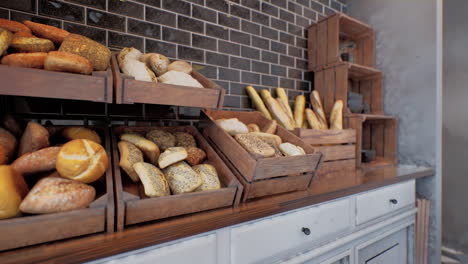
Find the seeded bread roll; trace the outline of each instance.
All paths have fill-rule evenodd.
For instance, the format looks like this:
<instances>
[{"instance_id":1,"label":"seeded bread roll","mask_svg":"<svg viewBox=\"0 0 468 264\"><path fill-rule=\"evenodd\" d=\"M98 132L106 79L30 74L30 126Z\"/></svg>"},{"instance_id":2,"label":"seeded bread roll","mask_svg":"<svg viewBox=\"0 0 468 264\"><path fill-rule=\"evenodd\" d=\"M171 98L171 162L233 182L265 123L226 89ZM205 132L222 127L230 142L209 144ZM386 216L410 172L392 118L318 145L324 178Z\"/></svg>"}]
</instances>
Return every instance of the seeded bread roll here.
<instances>
[{"instance_id":1,"label":"seeded bread roll","mask_svg":"<svg viewBox=\"0 0 468 264\"><path fill-rule=\"evenodd\" d=\"M216 120L216 123L223 129L231 135L234 135L244 133L248 133L249 131L247 126L236 118L232 118L228 119L220 119Z\"/></svg>"},{"instance_id":2,"label":"seeded bread roll","mask_svg":"<svg viewBox=\"0 0 468 264\"><path fill-rule=\"evenodd\" d=\"M30 21L23 21L23 22L36 36L50 40L57 44L61 44L66 37L70 34L68 31L60 29L56 27L39 23L37 23Z\"/></svg>"},{"instance_id":3,"label":"seeded bread roll","mask_svg":"<svg viewBox=\"0 0 468 264\"><path fill-rule=\"evenodd\" d=\"M161 151L165 151L167 149L171 147L174 147L176 143L176 139L174 135L168 132L162 130L158 130L156 129L150 131L146 134L146 138L147 138L152 141L158 146Z\"/></svg>"},{"instance_id":4,"label":"seeded bread roll","mask_svg":"<svg viewBox=\"0 0 468 264\"><path fill-rule=\"evenodd\" d=\"M18 153L18 157L24 154L38 150L49 146L49 134L46 128L39 124L34 122L30 121L27 125L25 130L21 138Z\"/></svg>"},{"instance_id":5,"label":"seeded bread roll","mask_svg":"<svg viewBox=\"0 0 468 264\"><path fill-rule=\"evenodd\" d=\"M170 191L169 186L166 179L164 175L158 168L153 165L149 163L141 162L133 164L133 168L137 174L141 181L144 187L145 195L152 197L157 197L166 196L170 195Z\"/></svg>"},{"instance_id":6,"label":"seeded bread roll","mask_svg":"<svg viewBox=\"0 0 468 264\"><path fill-rule=\"evenodd\" d=\"M37 151L25 154L20 157L13 162L11 166L15 171L23 175L34 174L34 173L50 171L55 169L56 165L56 159L61 147L47 147L49 148L44 148Z\"/></svg>"},{"instance_id":7,"label":"seeded bread roll","mask_svg":"<svg viewBox=\"0 0 468 264\"><path fill-rule=\"evenodd\" d=\"M16 148L17 142L17 141L14 135L9 132L8 130L1 128L0 129L0 165L2 164L6 164L13 159L13 156Z\"/></svg>"},{"instance_id":8,"label":"seeded bread roll","mask_svg":"<svg viewBox=\"0 0 468 264\"><path fill-rule=\"evenodd\" d=\"M191 166L194 166L199 164L203 162L203 161L206 157L206 155L205 151L196 147L188 147L187 149L186 147L187 155L188 153L186 160Z\"/></svg>"},{"instance_id":9,"label":"seeded bread roll","mask_svg":"<svg viewBox=\"0 0 468 264\"><path fill-rule=\"evenodd\" d=\"M177 162L185 160L187 157L187 151L182 147L173 147L166 149L159 157L159 166L162 170L163 169Z\"/></svg>"},{"instance_id":10,"label":"seeded bread roll","mask_svg":"<svg viewBox=\"0 0 468 264\"><path fill-rule=\"evenodd\" d=\"M181 147L187 148L190 147L198 147L194 138L191 134L183 132L175 132L174 135L176 139L176 146Z\"/></svg>"},{"instance_id":11,"label":"seeded bread roll","mask_svg":"<svg viewBox=\"0 0 468 264\"><path fill-rule=\"evenodd\" d=\"M12 49L16 51L17 52L26 52L24 53L33 52L46 52L53 51L55 48L53 42L47 39L32 37L14 37L10 45Z\"/></svg>"},{"instance_id":12,"label":"seeded bread roll","mask_svg":"<svg viewBox=\"0 0 468 264\"><path fill-rule=\"evenodd\" d=\"M84 74L91 74L93 69L92 63L87 59L79 55L74 54L66 52L54 51L49 52L44 62L44 69L52 71L65 72L77 73Z\"/></svg>"},{"instance_id":13,"label":"seeded bread roll","mask_svg":"<svg viewBox=\"0 0 468 264\"><path fill-rule=\"evenodd\" d=\"M27 68L39 68L39 69L44 67L44 63L47 56L47 53L43 52L36 52L32 53L20 53L10 54L6 56L3 57L1 61L2 64L11 66Z\"/></svg>"},{"instance_id":14,"label":"seeded bread roll","mask_svg":"<svg viewBox=\"0 0 468 264\"><path fill-rule=\"evenodd\" d=\"M279 148L284 155L287 156L293 156L304 155L306 154L304 150L299 146L294 145L290 143L282 143L279 147Z\"/></svg>"},{"instance_id":15,"label":"seeded bread roll","mask_svg":"<svg viewBox=\"0 0 468 264\"><path fill-rule=\"evenodd\" d=\"M178 194L191 192L198 188L203 182L200 175L193 170L186 162L182 161L168 167L163 170L171 190L173 194Z\"/></svg>"},{"instance_id":16,"label":"seeded bread roll","mask_svg":"<svg viewBox=\"0 0 468 264\"><path fill-rule=\"evenodd\" d=\"M144 161L142 152L133 144L125 141L120 141L118 144L119 154L120 152L120 158L119 165L127 174L132 180L133 182L137 182L140 180L138 175L134 169L133 166L135 164Z\"/></svg>"},{"instance_id":17,"label":"seeded bread roll","mask_svg":"<svg viewBox=\"0 0 468 264\"><path fill-rule=\"evenodd\" d=\"M202 164L194 166L191 168L200 175L203 183L194 191L202 191L219 189L221 188L221 184L216 170L215 167L209 164Z\"/></svg>"},{"instance_id":18,"label":"seeded bread roll","mask_svg":"<svg viewBox=\"0 0 468 264\"><path fill-rule=\"evenodd\" d=\"M170 62L168 58L166 56L156 53L148 53L146 54L145 54L140 57L140 61L144 62L155 74L156 76L160 76L166 72L168 71L168 67Z\"/></svg>"},{"instance_id":19,"label":"seeded bread roll","mask_svg":"<svg viewBox=\"0 0 468 264\"><path fill-rule=\"evenodd\" d=\"M146 158L153 164L158 164L158 160L160 153L160 151L157 145L151 141L139 135L135 134L122 134L120 137L121 140L129 142L133 144L142 151Z\"/></svg>"},{"instance_id":20,"label":"seeded bread roll","mask_svg":"<svg viewBox=\"0 0 468 264\"><path fill-rule=\"evenodd\" d=\"M243 147L250 153L256 157L262 158L265 157L269 157L274 156L275 152L275 150L269 145L258 137L249 133L250 134L238 134L234 136L241 146Z\"/></svg>"},{"instance_id":21,"label":"seeded bread roll","mask_svg":"<svg viewBox=\"0 0 468 264\"><path fill-rule=\"evenodd\" d=\"M108 69L110 61L111 55L110 49L101 44L86 37L80 35L74 34L69 34L65 38L60 46L59 51L68 52L84 57L92 63L94 70L99 71L103 71Z\"/></svg>"},{"instance_id":22,"label":"seeded bread roll","mask_svg":"<svg viewBox=\"0 0 468 264\"><path fill-rule=\"evenodd\" d=\"M282 138L277 135L269 134L270 133L256 132L252 132L248 133L254 135L258 137L262 140L270 144L271 145L279 146L282 142Z\"/></svg>"},{"instance_id":23,"label":"seeded bread roll","mask_svg":"<svg viewBox=\"0 0 468 264\"><path fill-rule=\"evenodd\" d=\"M62 134L65 138L69 140L80 139L87 139L95 142L99 144L101 144L101 139L99 135L93 130L88 128L82 127L68 127L63 130Z\"/></svg>"}]
</instances>

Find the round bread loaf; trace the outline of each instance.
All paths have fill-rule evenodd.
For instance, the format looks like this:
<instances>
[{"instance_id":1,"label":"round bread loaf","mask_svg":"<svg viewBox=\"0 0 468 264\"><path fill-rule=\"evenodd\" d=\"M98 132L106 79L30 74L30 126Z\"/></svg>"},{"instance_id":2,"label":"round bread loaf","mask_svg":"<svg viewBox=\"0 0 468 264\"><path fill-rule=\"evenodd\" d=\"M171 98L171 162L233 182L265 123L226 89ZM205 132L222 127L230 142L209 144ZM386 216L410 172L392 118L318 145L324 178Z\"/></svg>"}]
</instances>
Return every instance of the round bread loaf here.
<instances>
[{"instance_id":1,"label":"round bread loaf","mask_svg":"<svg viewBox=\"0 0 468 264\"><path fill-rule=\"evenodd\" d=\"M169 60L166 56L156 53L148 53L146 54L145 54L140 57L140 61L144 62L156 75L157 76L159 76L167 72L170 61Z\"/></svg>"},{"instance_id":2,"label":"round bread loaf","mask_svg":"<svg viewBox=\"0 0 468 264\"><path fill-rule=\"evenodd\" d=\"M157 130L153 130L149 131L146 135L146 139L147 138L152 141L158 146L160 150L164 151L169 148L175 146L176 140L175 136L168 132L161 130L159 130L155 129Z\"/></svg>"},{"instance_id":3,"label":"round bread loaf","mask_svg":"<svg viewBox=\"0 0 468 264\"><path fill-rule=\"evenodd\" d=\"M195 147L188 147L187 149L186 147L187 155L186 161L192 166L194 166L200 164L206 158L206 154L205 151L199 148Z\"/></svg>"},{"instance_id":4,"label":"round bread loaf","mask_svg":"<svg viewBox=\"0 0 468 264\"><path fill-rule=\"evenodd\" d=\"M63 135L66 139L70 140L79 139L87 139L95 142L99 144L101 144L101 139L97 133L94 130L83 127L68 127L63 130Z\"/></svg>"},{"instance_id":5,"label":"round bread loaf","mask_svg":"<svg viewBox=\"0 0 468 264\"><path fill-rule=\"evenodd\" d=\"M11 165L14 170L19 173L23 175L31 174L48 171L55 169L56 165L56 159L61 147L55 146L53 147L49 147L41 149L37 151L28 153L23 155L15 160Z\"/></svg>"},{"instance_id":6,"label":"round bread loaf","mask_svg":"<svg viewBox=\"0 0 468 264\"><path fill-rule=\"evenodd\" d=\"M27 126L21 138L18 151L18 156L44 148L49 146L49 134L48 130L41 125L37 123L30 121Z\"/></svg>"},{"instance_id":7,"label":"round bread loaf","mask_svg":"<svg viewBox=\"0 0 468 264\"><path fill-rule=\"evenodd\" d=\"M194 138L191 134L183 132L175 132L174 135L176 139L176 146L188 148L189 147L198 147Z\"/></svg>"},{"instance_id":8,"label":"round bread loaf","mask_svg":"<svg viewBox=\"0 0 468 264\"><path fill-rule=\"evenodd\" d=\"M167 71L175 71L182 72L188 74L190 74L192 71L193 70L191 65L188 62L184 61L175 61L171 63L170 63L167 69Z\"/></svg>"},{"instance_id":9,"label":"round bread loaf","mask_svg":"<svg viewBox=\"0 0 468 264\"><path fill-rule=\"evenodd\" d=\"M199 186L195 191L202 191L219 189L221 188L221 184L215 167L209 164L198 164L200 165L193 166L192 169L199 174L202 179L203 184Z\"/></svg>"},{"instance_id":10,"label":"round bread loaf","mask_svg":"<svg viewBox=\"0 0 468 264\"><path fill-rule=\"evenodd\" d=\"M105 172L108 166L108 158L106 152L102 146L90 140L84 139L75 139L63 145L57 157L56 168L61 176L67 178L80 181L86 183L90 183L100 178Z\"/></svg>"}]
</instances>

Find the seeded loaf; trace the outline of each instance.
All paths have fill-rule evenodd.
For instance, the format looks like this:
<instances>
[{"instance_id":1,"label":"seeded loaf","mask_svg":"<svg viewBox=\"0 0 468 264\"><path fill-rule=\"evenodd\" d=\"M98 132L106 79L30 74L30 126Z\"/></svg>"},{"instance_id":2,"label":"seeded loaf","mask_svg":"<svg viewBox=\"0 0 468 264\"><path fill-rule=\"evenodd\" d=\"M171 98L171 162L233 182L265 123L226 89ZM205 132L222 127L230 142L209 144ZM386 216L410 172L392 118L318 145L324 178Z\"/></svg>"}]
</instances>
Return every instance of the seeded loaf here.
<instances>
[{"instance_id":1,"label":"seeded loaf","mask_svg":"<svg viewBox=\"0 0 468 264\"><path fill-rule=\"evenodd\" d=\"M273 145L278 146L282 143L282 138L277 135L261 132L251 132L248 134L254 135L258 137L262 140L268 143L269 145Z\"/></svg>"},{"instance_id":2,"label":"seeded loaf","mask_svg":"<svg viewBox=\"0 0 468 264\"><path fill-rule=\"evenodd\" d=\"M127 134L122 134L120 137L121 140L129 142L133 144L142 151L145 157L149 160L151 164L158 164L158 160L160 153L160 151L157 145L151 141L139 135L135 134L125 133Z\"/></svg>"},{"instance_id":3,"label":"seeded loaf","mask_svg":"<svg viewBox=\"0 0 468 264\"><path fill-rule=\"evenodd\" d=\"M201 185L194 191L202 191L219 189L221 188L221 184L216 170L215 167L209 164L198 164L200 165L192 166L193 170L199 174L202 180L202 185Z\"/></svg>"},{"instance_id":4,"label":"seeded loaf","mask_svg":"<svg viewBox=\"0 0 468 264\"><path fill-rule=\"evenodd\" d=\"M53 42L47 39L42 38L30 37L14 37L10 45L13 50L17 52L22 52L26 53L31 52L46 52L53 51L55 48Z\"/></svg>"},{"instance_id":5,"label":"seeded loaf","mask_svg":"<svg viewBox=\"0 0 468 264\"><path fill-rule=\"evenodd\" d=\"M174 147L176 143L176 137L172 134L168 132L161 130L156 129L150 131L146 134L146 138L147 138L152 141L158 146L161 151L165 151L167 149L171 147Z\"/></svg>"},{"instance_id":6,"label":"seeded loaf","mask_svg":"<svg viewBox=\"0 0 468 264\"><path fill-rule=\"evenodd\" d=\"M275 150L269 145L258 137L249 133L245 133L247 134L238 134L234 136L238 143L243 147L250 153L255 157L258 158L270 157L275 155Z\"/></svg>"},{"instance_id":7,"label":"seeded loaf","mask_svg":"<svg viewBox=\"0 0 468 264\"><path fill-rule=\"evenodd\" d=\"M149 163L141 162L133 164L133 168L137 174L141 181L143 185L145 194L150 197L157 197L166 196L170 195L170 189L164 174L156 167Z\"/></svg>"},{"instance_id":8,"label":"seeded loaf","mask_svg":"<svg viewBox=\"0 0 468 264\"><path fill-rule=\"evenodd\" d=\"M191 134L183 132L175 132L174 135L176 139L176 146L181 147L186 147L184 148L193 147L197 147L196 141L194 137Z\"/></svg>"},{"instance_id":9,"label":"seeded loaf","mask_svg":"<svg viewBox=\"0 0 468 264\"><path fill-rule=\"evenodd\" d=\"M178 194L191 192L197 189L203 183L200 175L193 170L186 162L182 161L168 167L163 170L171 190L173 194Z\"/></svg>"},{"instance_id":10,"label":"seeded loaf","mask_svg":"<svg viewBox=\"0 0 468 264\"><path fill-rule=\"evenodd\" d=\"M68 34L63 41L58 51L67 52L79 55L88 59L92 63L94 70L99 71L103 71L108 69L111 56L110 50L105 46L101 44L86 37L80 35L74 34Z\"/></svg>"},{"instance_id":11,"label":"seeded loaf","mask_svg":"<svg viewBox=\"0 0 468 264\"><path fill-rule=\"evenodd\" d=\"M138 182L140 179L133 167L134 164L144 161L142 152L133 144L125 141L120 141L118 144L119 154L120 152L120 158L119 165L127 174L132 180L134 182Z\"/></svg>"}]
</instances>

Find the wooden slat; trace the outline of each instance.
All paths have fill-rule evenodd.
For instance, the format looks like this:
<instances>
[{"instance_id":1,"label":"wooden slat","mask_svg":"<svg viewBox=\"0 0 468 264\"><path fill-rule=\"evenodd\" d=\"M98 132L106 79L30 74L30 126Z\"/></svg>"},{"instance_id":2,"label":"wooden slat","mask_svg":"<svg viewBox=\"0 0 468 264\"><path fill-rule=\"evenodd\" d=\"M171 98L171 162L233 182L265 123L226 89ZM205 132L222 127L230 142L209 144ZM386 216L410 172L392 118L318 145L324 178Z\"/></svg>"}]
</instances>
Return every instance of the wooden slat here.
<instances>
[{"instance_id":1,"label":"wooden slat","mask_svg":"<svg viewBox=\"0 0 468 264\"><path fill-rule=\"evenodd\" d=\"M309 129L295 128L294 133L302 139L305 143L313 145L335 144L352 143L356 143L356 132L354 129L332 130L321 130Z\"/></svg>"},{"instance_id":2,"label":"wooden slat","mask_svg":"<svg viewBox=\"0 0 468 264\"><path fill-rule=\"evenodd\" d=\"M384 151L383 156L390 160L393 164L397 164L397 123L398 123L396 119L392 119L390 120L386 120L385 122L384 139Z\"/></svg>"},{"instance_id":3,"label":"wooden slat","mask_svg":"<svg viewBox=\"0 0 468 264\"><path fill-rule=\"evenodd\" d=\"M327 21L323 21L318 23L317 34L318 41L317 42L317 66L322 66L326 64L327 56L327 27Z\"/></svg>"},{"instance_id":4,"label":"wooden slat","mask_svg":"<svg viewBox=\"0 0 468 264\"><path fill-rule=\"evenodd\" d=\"M371 112L375 114L384 114L383 103L383 79L381 74L376 78L372 79L372 88L371 86L372 92L372 96L370 105L371 109Z\"/></svg>"},{"instance_id":5,"label":"wooden slat","mask_svg":"<svg viewBox=\"0 0 468 264\"><path fill-rule=\"evenodd\" d=\"M371 138L371 149L375 150L377 156L385 157L384 152L385 147L384 143L385 139L384 134L385 128L385 124L382 122L375 122L377 123L373 123L371 127L372 131Z\"/></svg>"},{"instance_id":6,"label":"wooden slat","mask_svg":"<svg viewBox=\"0 0 468 264\"><path fill-rule=\"evenodd\" d=\"M346 65L343 65L335 67L335 100L342 100L344 105L343 109L343 113L345 113L347 109L348 95L348 74Z\"/></svg>"},{"instance_id":7,"label":"wooden slat","mask_svg":"<svg viewBox=\"0 0 468 264\"><path fill-rule=\"evenodd\" d=\"M356 166L359 167L361 166L361 160L362 140L363 135L362 128L362 121L360 117L356 116L347 116L349 117L345 117L346 125L347 128L355 129L356 133Z\"/></svg>"},{"instance_id":8,"label":"wooden slat","mask_svg":"<svg viewBox=\"0 0 468 264\"><path fill-rule=\"evenodd\" d=\"M321 95L322 96L323 106L325 113L331 113L332 108L335 101L335 89L336 85L335 74L335 68L333 67L325 70L325 81L324 79L326 89L325 89Z\"/></svg>"},{"instance_id":9,"label":"wooden slat","mask_svg":"<svg viewBox=\"0 0 468 264\"><path fill-rule=\"evenodd\" d=\"M325 81L325 72L324 70L322 71L318 71L314 73L314 90L317 90L321 96L322 96L327 93L327 87ZM310 100L312 100L312 93L310 93Z\"/></svg>"},{"instance_id":10,"label":"wooden slat","mask_svg":"<svg viewBox=\"0 0 468 264\"><path fill-rule=\"evenodd\" d=\"M308 30L308 63L308 67L309 71L314 71L317 66L318 53L317 52L317 40L318 42L317 33L317 26L315 25L311 25Z\"/></svg>"},{"instance_id":11,"label":"wooden slat","mask_svg":"<svg viewBox=\"0 0 468 264\"><path fill-rule=\"evenodd\" d=\"M315 147L315 151L322 153L322 162L324 162L334 160L354 159L356 155L355 150L355 145L337 145L333 146L325 146Z\"/></svg>"},{"instance_id":12,"label":"wooden slat","mask_svg":"<svg viewBox=\"0 0 468 264\"><path fill-rule=\"evenodd\" d=\"M371 149L372 145L371 136L372 138L372 130L371 126L367 123L363 123L362 126L362 149Z\"/></svg>"},{"instance_id":13,"label":"wooden slat","mask_svg":"<svg viewBox=\"0 0 468 264\"><path fill-rule=\"evenodd\" d=\"M349 160L344 160L332 161L320 163L318 173L322 174L334 171L349 170L355 170L356 166L356 160L354 159L347 159Z\"/></svg>"},{"instance_id":14,"label":"wooden slat","mask_svg":"<svg viewBox=\"0 0 468 264\"><path fill-rule=\"evenodd\" d=\"M327 21L327 39L328 37L327 46L327 65L332 65L339 61L339 21L340 17L337 15L334 16L331 16Z\"/></svg>"},{"instance_id":15,"label":"wooden slat","mask_svg":"<svg viewBox=\"0 0 468 264\"><path fill-rule=\"evenodd\" d=\"M374 67L374 32L372 32L371 35L361 40L361 43L363 51L363 60L362 64L369 67Z\"/></svg>"}]
</instances>

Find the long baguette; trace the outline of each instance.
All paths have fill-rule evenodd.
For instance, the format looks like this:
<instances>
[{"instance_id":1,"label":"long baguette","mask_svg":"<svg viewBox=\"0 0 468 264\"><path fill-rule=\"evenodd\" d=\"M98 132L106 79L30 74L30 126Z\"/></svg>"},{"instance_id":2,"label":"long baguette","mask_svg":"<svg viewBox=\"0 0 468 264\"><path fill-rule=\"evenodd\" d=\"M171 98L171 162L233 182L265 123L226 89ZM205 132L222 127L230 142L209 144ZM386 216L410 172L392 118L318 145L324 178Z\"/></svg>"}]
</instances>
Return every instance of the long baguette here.
<instances>
[{"instance_id":1,"label":"long baguette","mask_svg":"<svg viewBox=\"0 0 468 264\"><path fill-rule=\"evenodd\" d=\"M334 105L331 112L330 119L330 129L337 129L342 130L343 128L343 113L342 115L343 107L343 101L341 100L337 100Z\"/></svg>"},{"instance_id":2,"label":"long baguette","mask_svg":"<svg viewBox=\"0 0 468 264\"><path fill-rule=\"evenodd\" d=\"M293 118L293 113L289 104L288 99L288 98L284 89L279 87L276 90L276 91L278 98L280 98L286 108L286 112L291 119Z\"/></svg>"},{"instance_id":3,"label":"long baguette","mask_svg":"<svg viewBox=\"0 0 468 264\"><path fill-rule=\"evenodd\" d=\"M289 123L289 118L275 99L273 98L268 90L265 89L261 91L261 95L268 108L271 113L273 118L278 121L278 123L284 127L289 130L293 130L295 128Z\"/></svg>"},{"instance_id":4,"label":"long baguette","mask_svg":"<svg viewBox=\"0 0 468 264\"><path fill-rule=\"evenodd\" d=\"M296 126L296 127L300 128L303 127L304 120L305 102L305 96L301 95L297 96L296 97L294 111L294 118Z\"/></svg>"},{"instance_id":5,"label":"long baguette","mask_svg":"<svg viewBox=\"0 0 468 264\"><path fill-rule=\"evenodd\" d=\"M280 99L282 98L276 98L275 100L277 101L279 106L280 106L283 111L283 112L287 113L287 107L284 103L285 102ZM290 122L291 126L295 128L296 126L295 127L295 122L292 116L290 116L287 114L288 120L289 118L289 124Z\"/></svg>"},{"instance_id":6,"label":"long baguette","mask_svg":"<svg viewBox=\"0 0 468 264\"><path fill-rule=\"evenodd\" d=\"M327 129L323 127L323 125L318 119L317 115L309 108L308 108L304 110L306 111L305 112L307 120L311 128L320 130Z\"/></svg>"},{"instance_id":7,"label":"long baguette","mask_svg":"<svg viewBox=\"0 0 468 264\"><path fill-rule=\"evenodd\" d=\"M311 100L312 108L315 112L317 115L318 120L322 123L322 124L327 130L328 126L326 116L324 111L323 106L320 95L318 91L314 90L311 94Z\"/></svg>"},{"instance_id":8,"label":"long baguette","mask_svg":"<svg viewBox=\"0 0 468 264\"><path fill-rule=\"evenodd\" d=\"M270 113L264 103L255 89L251 86L246 86L245 88L247 92L254 104L257 110L261 112L264 116L270 120L272 120L272 117Z\"/></svg>"}]
</instances>

